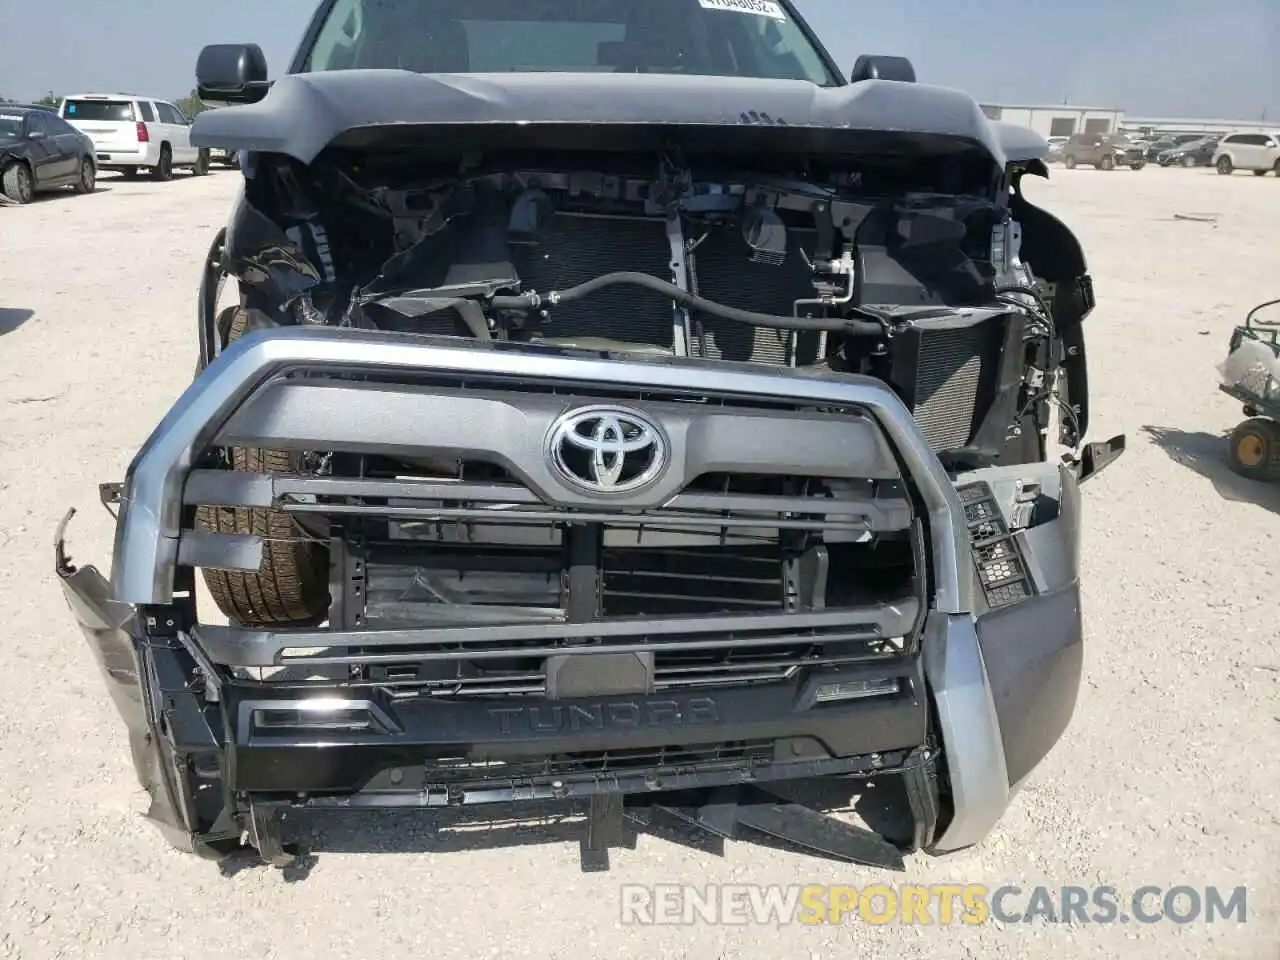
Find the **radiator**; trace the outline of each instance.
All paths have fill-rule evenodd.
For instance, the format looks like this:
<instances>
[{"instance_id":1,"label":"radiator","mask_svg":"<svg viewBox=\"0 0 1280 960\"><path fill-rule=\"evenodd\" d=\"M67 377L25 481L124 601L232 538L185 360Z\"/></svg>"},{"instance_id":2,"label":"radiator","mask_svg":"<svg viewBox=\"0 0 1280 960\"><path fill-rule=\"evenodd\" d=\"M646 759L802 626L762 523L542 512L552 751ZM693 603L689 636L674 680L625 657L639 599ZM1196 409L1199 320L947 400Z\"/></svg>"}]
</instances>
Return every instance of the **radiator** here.
<instances>
[{"instance_id":1,"label":"radiator","mask_svg":"<svg viewBox=\"0 0 1280 960\"><path fill-rule=\"evenodd\" d=\"M513 262L525 288L543 293L569 287L613 271L639 271L670 282L670 247L664 222L657 219L593 216L561 212L536 245L512 247ZM691 227L687 235L698 243L689 257L691 291L730 307L791 317L795 300L815 295L810 273L800 249L812 253L816 232L790 230L787 258L779 265L751 262L751 250L735 226L703 235ZM578 302L550 308L550 321L540 329L545 337L599 337L671 347L674 318L672 300L659 294L632 286L616 286ZM704 357L781 365L789 362L791 332L759 328L695 312L690 316L694 336L689 352ZM797 363L812 363L818 358L819 334L799 335Z\"/></svg>"},{"instance_id":2,"label":"radiator","mask_svg":"<svg viewBox=\"0 0 1280 960\"><path fill-rule=\"evenodd\" d=\"M512 245L512 259L524 288L542 293L564 289L612 272L635 271L650 274L668 282L671 278L669 245L663 221L654 219L588 216L561 212L535 245ZM543 336L560 338L595 337L670 347L672 343L673 301L657 293L633 286L613 286L580 301L549 308L551 321L540 328Z\"/></svg>"},{"instance_id":3,"label":"radiator","mask_svg":"<svg viewBox=\"0 0 1280 960\"><path fill-rule=\"evenodd\" d=\"M795 300L814 297L813 277L801 251L813 257L817 236L816 231L789 230L787 257L780 265L751 262L752 251L735 226L713 231L699 242L689 258L693 292L724 305L760 313L793 316ZM693 316L695 351L700 343L703 355L712 359L744 360L779 365L788 363L792 331L755 327L697 312ZM797 364L813 363L817 358L821 334L804 332L797 337Z\"/></svg>"}]
</instances>

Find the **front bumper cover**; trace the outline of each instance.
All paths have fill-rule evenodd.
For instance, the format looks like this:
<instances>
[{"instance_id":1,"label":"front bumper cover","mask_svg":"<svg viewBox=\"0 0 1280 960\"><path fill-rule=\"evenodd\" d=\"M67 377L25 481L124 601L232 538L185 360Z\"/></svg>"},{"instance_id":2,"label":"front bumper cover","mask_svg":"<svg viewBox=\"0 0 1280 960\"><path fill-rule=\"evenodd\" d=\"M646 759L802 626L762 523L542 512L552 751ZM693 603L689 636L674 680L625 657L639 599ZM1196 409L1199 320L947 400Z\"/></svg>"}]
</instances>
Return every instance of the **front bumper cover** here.
<instances>
[{"instance_id":1,"label":"front bumper cover","mask_svg":"<svg viewBox=\"0 0 1280 960\"><path fill-rule=\"evenodd\" d=\"M702 697L632 696L527 705L393 700L337 682L327 689L243 678L213 664L171 594L194 588L194 569L164 560L163 512L145 509L190 463L190 448L249 386L227 392L228 372L255 359L265 366L304 338L262 333L220 355L161 424L132 466L119 522L114 587L92 566L76 567L65 552L63 523L56 536L56 570L128 731L136 772L153 801L150 813L177 847L216 857L262 831L261 809L304 801L311 806L442 806L531 799L623 795L642 798L678 791L818 777L906 773L917 786L937 776L944 802L939 822L917 823L917 845L941 854L976 844L996 825L1016 787L1060 737L1074 709L1083 658L1078 569L1079 480L1102 468L1097 450L1081 464L993 468L957 478L957 484L985 483L1011 520L1027 488L1036 491L1036 505L1014 528L1034 590L1015 604L987 612L974 591L974 556L957 491L936 463L924 464L909 416L886 390L868 387L857 400L879 402L895 443L910 442L925 469L913 470L933 519L934 570L940 588L917 653L865 667L858 680L897 680L895 695L820 704L813 693L825 677L803 674L787 684L721 689ZM939 815L935 800L912 805L918 822ZM209 386L225 391L221 403L210 405ZM120 583L135 588L130 603L120 597Z\"/></svg>"}]
</instances>

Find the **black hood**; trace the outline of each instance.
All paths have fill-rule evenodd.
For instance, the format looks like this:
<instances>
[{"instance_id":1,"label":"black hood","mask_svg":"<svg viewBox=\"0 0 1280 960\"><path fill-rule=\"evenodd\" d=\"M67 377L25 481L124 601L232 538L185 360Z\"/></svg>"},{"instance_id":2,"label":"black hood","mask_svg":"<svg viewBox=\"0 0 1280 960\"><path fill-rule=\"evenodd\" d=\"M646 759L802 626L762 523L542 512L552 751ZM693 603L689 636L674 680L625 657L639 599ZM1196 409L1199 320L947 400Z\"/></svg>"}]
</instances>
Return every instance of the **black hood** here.
<instances>
[{"instance_id":1,"label":"black hood","mask_svg":"<svg viewBox=\"0 0 1280 960\"><path fill-rule=\"evenodd\" d=\"M538 128L588 127L609 132L625 127L664 130L672 128L699 129L737 145L814 152L854 152L870 133L934 143L947 139L986 152L996 164L1045 157L1048 144L1034 132L990 121L971 97L956 90L910 83L873 80L828 89L802 81L673 75L527 73L427 75L398 70L350 70L283 76L261 102L200 113L192 127L191 142L200 147L279 152L309 164L327 145L361 141L362 137L391 128L467 125L512 128L535 136ZM734 131L752 135L734 139Z\"/></svg>"}]
</instances>

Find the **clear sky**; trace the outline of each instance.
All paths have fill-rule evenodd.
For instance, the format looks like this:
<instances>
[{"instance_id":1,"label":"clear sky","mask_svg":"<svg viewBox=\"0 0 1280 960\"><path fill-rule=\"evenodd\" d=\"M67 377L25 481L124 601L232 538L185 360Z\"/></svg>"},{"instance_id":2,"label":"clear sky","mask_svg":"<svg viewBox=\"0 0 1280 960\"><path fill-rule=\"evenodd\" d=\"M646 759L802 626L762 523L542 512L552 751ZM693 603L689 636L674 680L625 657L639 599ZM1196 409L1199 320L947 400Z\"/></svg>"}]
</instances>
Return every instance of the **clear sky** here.
<instances>
[{"instance_id":1,"label":"clear sky","mask_svg":"<svg viewBox=\"0 0 1280 960\"><path fill-rule=\"evenodd\" d=\"M911 56L921 81L963 88L982 101L1009 103L1061 103L1121 107L1133 114L1262 119L1280 122L1280 0L799 0L799 6L847 70L860 52ZM213 41L256 41L264 47L274 76L284 67L317 0L169 0L0 0L0 95L24 100L51 91L116 89L167 97L184 96L194 84L194 63L201 45Z\"/></svg>"}]
</instances>

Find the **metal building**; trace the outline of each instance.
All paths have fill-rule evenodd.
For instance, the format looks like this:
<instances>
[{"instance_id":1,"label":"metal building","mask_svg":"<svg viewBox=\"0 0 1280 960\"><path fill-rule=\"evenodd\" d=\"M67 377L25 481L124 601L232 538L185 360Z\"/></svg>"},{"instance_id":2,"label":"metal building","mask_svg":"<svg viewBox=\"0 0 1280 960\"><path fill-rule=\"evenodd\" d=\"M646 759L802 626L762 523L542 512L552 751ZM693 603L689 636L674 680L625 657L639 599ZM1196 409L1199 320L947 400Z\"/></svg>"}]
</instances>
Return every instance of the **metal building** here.
<instances>
[{"instance_id":1,"label":"metal building","mask_svg":"<svg viewBox=\"0 0 1280 960\"><path fill-rule=\"evenodd\" d=\"M1030 128L1045 137L1058 136L1066 137L1076 133L1111 133L1119 129L1124 117L1124 110L1111 107L1090 107L1065 104L1053 105L1010 105L982 104L981 108L989 118Z\"/></svg>"},{"instance_id":2,"label":"metal building","mask_svg":"<svg viewBox=\"0 0 1280 960\"><path fill-rule=\"evenodd\" d=\"M1218 135L1236 132L1252 132L1265 130L1275 132L1280 129L1280 124L1258 121L1156 117L1132 117L1125 115L1121 128L1135 135L1148 136L1158 136L1170 134L1189 134Z\"/></svg>"}]
</instances>

